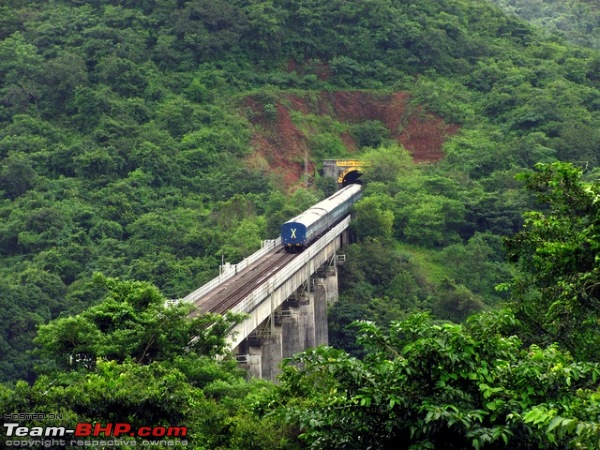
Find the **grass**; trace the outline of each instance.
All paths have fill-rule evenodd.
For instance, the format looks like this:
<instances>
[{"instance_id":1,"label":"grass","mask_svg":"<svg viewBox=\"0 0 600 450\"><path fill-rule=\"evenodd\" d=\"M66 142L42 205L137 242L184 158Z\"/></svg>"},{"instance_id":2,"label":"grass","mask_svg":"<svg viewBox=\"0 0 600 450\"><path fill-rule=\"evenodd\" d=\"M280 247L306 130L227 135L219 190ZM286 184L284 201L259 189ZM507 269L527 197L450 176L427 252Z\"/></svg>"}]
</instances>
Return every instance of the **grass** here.
<instances>
[{"instance_id":1,"label":"grass","mask_svg":"<svg viewBox=\"0 0 600 450\"><path fill-rule=\"evenodd\" d=\"M449 276L448 270L440 263L436 262L438 250L426 248L412 244L401 242L397 242L397 250L409 256L410 260L417 266L419 271L426 279L426 280L435 285L439 285L443 280L444 278Z\"/></svg>"}]
</instances>

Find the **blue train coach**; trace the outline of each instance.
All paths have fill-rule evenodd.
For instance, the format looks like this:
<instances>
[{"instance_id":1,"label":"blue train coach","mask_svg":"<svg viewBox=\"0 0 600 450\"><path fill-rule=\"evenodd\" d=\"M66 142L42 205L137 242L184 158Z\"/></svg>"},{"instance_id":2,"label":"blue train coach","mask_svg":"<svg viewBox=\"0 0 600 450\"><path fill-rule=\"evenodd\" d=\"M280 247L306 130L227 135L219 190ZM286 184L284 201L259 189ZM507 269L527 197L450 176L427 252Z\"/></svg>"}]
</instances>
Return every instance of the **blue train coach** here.
<instances>
[{"instance_id":1,"label":"blue train coach","mask_svg":"<svg viewBox=\"0 0 600 450\"><path fill-rule=\"evenodd\" d=\"M305 248L317 238L332 227L349 213L352 206L362 196L362 187L357 184L353 184L338 191L328 198L318 203L302 213L282 225L281 230L281 241L288 251L299 251Z\"/></svg>"}]
</instances>

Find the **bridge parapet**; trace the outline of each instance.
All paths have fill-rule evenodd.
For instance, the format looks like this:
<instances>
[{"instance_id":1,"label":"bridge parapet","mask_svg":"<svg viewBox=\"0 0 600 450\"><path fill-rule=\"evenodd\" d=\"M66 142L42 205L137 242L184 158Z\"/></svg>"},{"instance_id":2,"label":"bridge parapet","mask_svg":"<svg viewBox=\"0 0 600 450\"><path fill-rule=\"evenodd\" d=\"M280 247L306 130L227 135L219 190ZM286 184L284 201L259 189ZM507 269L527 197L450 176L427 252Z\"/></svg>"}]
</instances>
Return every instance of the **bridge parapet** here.
<instances>
[{"instance_id":1,"label":"bridge parapet","mask_svg":"<svg viewBox=\"0 0 600 450\"><path fill-rule=\"evenodd\" d=\"M281 238L279 237L276 239L263 241L262 248L243 260L237 264L230 265L218 276L212 280L186 296L180 301L188 303L193 303L224 282L230 279L239 272L260 259L274 248L281 245Z\"/></svg>"}]
</instances>

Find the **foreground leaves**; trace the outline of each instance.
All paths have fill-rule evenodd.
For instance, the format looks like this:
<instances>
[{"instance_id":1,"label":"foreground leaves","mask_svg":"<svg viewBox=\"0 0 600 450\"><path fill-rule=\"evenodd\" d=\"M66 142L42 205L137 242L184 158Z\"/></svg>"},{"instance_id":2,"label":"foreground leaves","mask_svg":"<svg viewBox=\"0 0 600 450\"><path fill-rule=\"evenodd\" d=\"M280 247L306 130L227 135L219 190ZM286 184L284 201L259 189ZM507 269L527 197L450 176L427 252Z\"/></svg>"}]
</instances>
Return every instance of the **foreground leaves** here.
<instances>
[{"instance_id":1,"label":"foreground leaves","mask_svg":"<svg viewBox=\"0 0 600 450\"><path fill-rule=\"evenodd\" d=\"M508 240L509 255L520 266L521 274L512 281L512 306L524 326L527 341L540 343L555 341L566 347L576 358L591 361L599 361L598 347L600 343L600 260L598 256L600 249L600 201L600 184L583 182L581 170L567 163L556 163L548 165L538 164L535 172L522 176L528 187L542 204L542 210L528 213L523 231Z\"/></svg>"},{"instance_id":2,"label":"foreground leaves","mask_svg":"<svg viewBox=\"0 0 600 450\"><path fill-rule=\"evenodd\" d=\"M371 323L359 323L360 341L369 355L361 361L335 349L324 347L303 353L287 361L282 378L278 414L290 423L299 422L303 437L313 448L426 448L457 449L510 448L521 449L595 445L598 441L599 396L596 390L600 369L596 364L577 363L555 346L543 348L534 345L523 351L520 340L509 335L517 324L512 314L502 311L474 317L466 326L435 323L425 314L412 315L407 321L393 323L388 334Z\"/></svg>"},{"instance_id":3,"label":"foreground leaves","mask_svg":"<svg viewBox=\"0 0 600 450\"><path fill-rule=\"evenodd\" d=\"M31 385L21 380L11 387L0 384L0 409L8 414L32 411L62 415L60 425L72 430L80 423L104 424L127 423L135 430L141 427L187 427L187 433L156 439L156 445L127 433L120 445L141 445L159 448L187 445L196 449L232 448L241 449L296 449L292 432L262 414L255 406L274 386L259 380L247 381L246 372L238 367L236 361L226 355L224 339L227 331L237 318L206 315L188 319L189 307L164 308L165 299L154 286L147 283L120 280L98 276L96 281L108 289L104 301L76 316L60 318L40 327L37 340L42 358L39 370L42 375ZM19 420L20 426L48 426L47 420ZM109 433L92 439L96 441L111 437ZM89 440L85 445L98 445ZM65 446L51 444L57 449Z\"/></svg>"},{"instance_id":4,"label":"foreground leaves","mask_svg":"<svg viewBox=\"0 0 600 450\"><path fill-rule=\"evenodd\" d=\"M182 304L165 309L165 300L156 287L148 283L132 281L123 281L98 275L95 281L109 292L102 302L73 317L60 318L39 327L38 335L34 341L39 347L38 352L47 366L65 370L91 368L98 358L122 362L129 358L140 364L148 364L154 361L170 360L184 351L198 355L213 356L225 353L225 339L228 329L240 320L239 316L201 315L192 319L186 318L194 306Z\"/></svg>"}]
</instances>

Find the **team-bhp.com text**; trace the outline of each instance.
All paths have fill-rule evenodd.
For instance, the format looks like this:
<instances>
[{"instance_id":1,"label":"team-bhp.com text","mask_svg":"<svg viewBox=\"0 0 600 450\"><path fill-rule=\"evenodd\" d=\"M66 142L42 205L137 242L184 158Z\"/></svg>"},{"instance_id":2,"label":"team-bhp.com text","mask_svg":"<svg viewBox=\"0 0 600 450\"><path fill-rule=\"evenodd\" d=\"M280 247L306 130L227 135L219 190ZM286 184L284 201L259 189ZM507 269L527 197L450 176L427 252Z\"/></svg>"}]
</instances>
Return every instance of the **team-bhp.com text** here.
<instances>
[{"instance_id":1,"label":"team-bhp.com text","mask_svg":"<svg viewBox=\"0 0 600 450\"><path fill-rule=\"evenodd\" d=\"M6 442L7 446L16 447L45 447L49 448L53 446L102 446L110 447L144 445L158 445L162 447L187 446L187 441L178 439L187 436L187 427L171 426L140 427L135 430L129 423L109 423L105 424L78 423L74 429L58 426L31 427L21 426L17 423L4 423ZM153 438L159 438L159 441L124 439L118 439L122 437ZM99 437L104 438L103 440L89 439ZM72 439L53 439L67 437ZM39 438L37 439L18 439L20 438ZM72 438L89 438L85 440ZM179 438L176 440L163 438ZM105 440L112 437L116 439Z\"/></svg>"}]
</instances>

